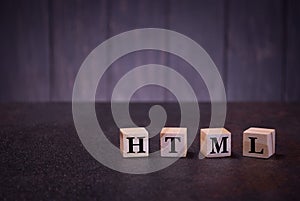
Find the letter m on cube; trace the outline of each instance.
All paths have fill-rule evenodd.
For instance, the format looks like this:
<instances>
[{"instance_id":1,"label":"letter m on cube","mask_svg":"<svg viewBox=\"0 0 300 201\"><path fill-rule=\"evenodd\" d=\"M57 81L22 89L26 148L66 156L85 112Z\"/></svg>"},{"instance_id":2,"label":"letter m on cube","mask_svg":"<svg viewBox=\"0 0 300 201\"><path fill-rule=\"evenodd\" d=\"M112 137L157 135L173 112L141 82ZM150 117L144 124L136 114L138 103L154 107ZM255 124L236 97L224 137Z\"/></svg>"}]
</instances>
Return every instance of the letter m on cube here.
<instances>
[{"instance_id":1,"label":"letter m on cube","mask_svg":"<svg viewBox=\"0 0 300 201\"><path fill-rule=\"evenodd\" d=\"M204 128L206 129L201 129L200 140L200 152L206 157L227 157L231 155L231 133L227 130L224 128Z\"/></svg>"}]
</instances>

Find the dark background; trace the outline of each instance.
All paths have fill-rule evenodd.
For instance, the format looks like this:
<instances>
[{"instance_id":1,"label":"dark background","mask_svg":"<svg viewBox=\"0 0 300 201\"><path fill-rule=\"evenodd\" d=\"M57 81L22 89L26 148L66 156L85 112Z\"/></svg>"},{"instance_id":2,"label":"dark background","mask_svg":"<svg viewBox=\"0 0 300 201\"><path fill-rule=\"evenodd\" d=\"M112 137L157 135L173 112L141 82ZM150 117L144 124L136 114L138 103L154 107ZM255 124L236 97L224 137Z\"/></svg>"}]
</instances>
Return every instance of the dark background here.
<instances>
[{"instance_id":1,"label":"dark background","mask_svg":"<svg viewBox=\"0 0 300 201\"><path fill-rule=\"evenodd\" d=\"M200 0L196 1L182 0L124 0L120 1L98 0L0 0L0 103L0 141L0 200L162 200L166 201L173 200L299 200L300 122L300 67L298 66L300 45L300 0ZM114 171L98 162L90 155L82 144L77 134L72 116L71 98L74 79L81 64L88 54L103 41L117 34L137 28L156 27L170 29L185 34L203 46L215 62L223 79L229 101L242 103L228 103L225 126L232 134L232 157L224 158L199 160L198 155L200 146L198 134L189 150L186 158L182 158L166 169L144 175L131 175ZM115 62L100 81L96 96L98 101L109 101L114 86L121 76L135 67L143 64L152 63L164 64L176 70L190 82L200 102L209 101L206 88L200 76L184 61L173 55L157 51L140 51L124 56ZM147 126L150 122L148 116L149 108L160 101L167 113L167 126L179 126L181 115L178 103L169 103L176 99L169 91L159 87L147 86L137 91L132 100L147 101L150 103L131 103L130 114L134 122L140 126ZM276 154L267 160L242 156L242 132L251 126L276 128ZM119 141L119 128L114 124L110 103L97 103L95 108L100 125L108 139L117 146ZM198 128L205 128L209 126L211 115L210 103L200 103L201 119ZM158 135L149 142L152 151L160 149ZM145 75L137 75L136 79L142 79ZM172 83L171 78L166 74L166 79Z\"/></svg>"},{"instance_id":2,"label":"dark background","mask_svg":"<svg viewBox=\"0 0 300 201\"><path fill-rule=\"evenodd\" d=\"M70 101L74 79L81 64L90 51L102 42L112 36L135 28L156 27L170 29L185 34L203 46L215 62L223 79L229 101L273 101L288 102L300 100L299 58L300 40L300 2L296 0L211 0L207 1L175 0L122 0L118 1L100 0L14 0L0 2L0 24L1 28L0 37L0 101L4 102L13 101ZM97 100L102 101L110 100L110 95L116 81L126 72L136 66L148 63L158 63L167 65L178 71L188 79L196 91L199 101L208 101L206 87L187 64L174 56L165 53L153 51L145 51L141 53L135 53L123 58L109 69L101 81L98 88ZM166 90L156 87L147 87L140 90L134 98L137 101L171 101L175 98Z\"/></svg>"}]
</instances>

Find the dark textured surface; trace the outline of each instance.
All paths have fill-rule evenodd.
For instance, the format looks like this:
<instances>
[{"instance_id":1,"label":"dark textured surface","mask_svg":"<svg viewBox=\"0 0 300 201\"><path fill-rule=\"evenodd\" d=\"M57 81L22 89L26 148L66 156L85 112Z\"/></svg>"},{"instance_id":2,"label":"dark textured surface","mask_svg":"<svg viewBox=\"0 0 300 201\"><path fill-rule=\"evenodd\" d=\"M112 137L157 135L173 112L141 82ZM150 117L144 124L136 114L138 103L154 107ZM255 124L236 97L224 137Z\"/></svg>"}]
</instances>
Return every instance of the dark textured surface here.
<instances>
[{"instance_id":1,"label":"dark textured surface","mask_svg":"<svg viewBox=\"0 0 300 201\"><path fill-rule=\"evenodd\" d=\"M50 68L49 63L49 26L48 22L49 18L48 14L48 2L44 0L29 0L27 1L13 0L7 1L0 1L0 27L1 25L0 39L0 101L45 101L49 100L49 81L50 77L49 72Z\"/></svg>"},{"instance_id":2,"label":"dark textured surface","mask_svg":"<svg viewBox=\"0 0 300 201\"><path fill-rule=\"evenodd\" d=\"M225 49L224 44L224 39L225 31L224 27L226 22L225 15L225 7L226 1L210 0L211 1L201 0L192 0L190 1L170 1L169 16L169 29L178 32L187 36L202 46L207 52L215 63L226 86L226 71L224 65L224 53ZM177 71L186 78L193 88L198 99L202 101L210 101L209 95L205 84L201 78L201 76L197 77L198 73L185 61L169 54L169 66ZM166 75L166 79L175 86L176 82L170 75ZM166 100L176 101L175 97L170 95ZM179 85L176 86L180 89Z\"/></svg>"},{"instance_id":3,"label":"dark textured surface","mask_svg":"<svg viewBox=\"0 0 300 201\"><path fill-rule=\"evenodd\" d=\"M107 0L96 0L86 1L78 0L80 1L66 0L49 0L51 34L50 32L51 58L51 96L51 100L57 101L65 101L70 99L75 78L80 67L84 60L90 52L108 37L107 22ZM97 98L103 101L104 94L101 93ZM107 84L105 79L102 84L106 86Z\"/></svg>"},{"instance_id":4,"label":"dark textured surface","mask_svg":"<svg viewBox=\"0 0 300 201\"><path fill-rule=\"evenodd\" d=\"M300 43L300 5L299 0L191 0L88 0L1 0L0 5L0 101L71 101L72 90L75 78L80 66L89 53L102 42L111 37L129 30L149 27L170 29L186 35L201 45L209 54L217 66L223 79L229 101L279 101L283 102L300 101L299 57ZM104 75L99 84L101 89L96 96L97 101L109 101L114 85L124 73L139 65L153 63L163 64L175 69L186 78L194 89L199 101L210 101L207 89L200 76L195 73L189 65L182 60L170 55L157 51L140 51L133 55L127 55L117 61ZM141 91L134 99L140 101L171 101L176 100L171 94L161 88L149 86ZM144 73L135 75L135 81L151 74ZM169 83L175 82L169 75L165 75L165 80ZM111 49L107 51L109 57L115 49ZM169 45L166 39L165 46ZM190 52L188 48L183 51ZM85 84L89 84L87 78Z\"/></svg>"},{"instance_id":5,"label":"dark textured surface","mask_svg":"<svg viewBox=\"0 0 300 201\"><path fill-rule=\"evenodd\" d=\"M258 0L251 1L243 0L230 0L229 11L228 34L228 72L227 95L229 101L245 101L249 100L256 101L279 101L283 99L282 94L282 87L284 76L282 72L285 67L283 64L283 15L282 11L283 5L283 1L277 0L266 0L262 1Z\"/></svg>"},{"instance_id":6,"label":"dark textured surface","mask_svg":"<svg viewBox=\"0 0 300 201\"><path fill-rule=\"evenodd\" d=\"M188 151L188 156L179 160L169 167L161 171L145 175L130 175L113 171L94 160L83 147L76 133L73 123L71 109L71 104L65 103L23 104L0 104L0 200L62 200L85 199L110 200L296 200L300 199L298 192L299 187L300 121L300 104L253 103L229 104L226 123L226 128L232 132L232 158L198 160L199 146L199 134ZM276 155L267 160L242 157L242 131L251 126L258 126L275 128L277 133ZM96 107L97 113L107 118L99 120L103 129L110 140L114 143L118 143L118 129L114 124L110 112L110 104L99 104ZM130 106L132 119L141 126L149 124L148 111L151 104L134 104ZM178 104L163 104L168 114L167 126L175 126L179 124ZM210 116L210 108L208 104L200 104L201 116L200 127L207 127ZM159 146L153 143L151 149L155 149Z\"/></svg>"},{"instance_id":7,"label":"dark textured surface","mask_svg":"<svg viewBox=\"0 0 300 201\"><path fill-rule=\"evenodd\" d=\"M286 72L286 92L285 94L286 100L296 101L299 100L300 95L299 90L300 92L300 79L298 79L299 73L299 54L298 54L300 47L300 40L299 36L300 32L300 27L299 23L300 19L300 1L294 0L290 0L288 3L286 10L287 10L287 16L286 23L287 29L286 44L287 42L286 49L286 63L287 67Z\"/></svg>"},{"instance_id":8,"label":"dark textured surface","mask_svg":"<svg viewBox=\"0 0 300 201\"><path fill-rule=\"evenodd\" d=\"M169 1L155 0L148 1L142 0L124 0L122 1L110 1L110 5L109 33L109 37L128 31L139 28L167 28L167 18L168 14L167 12ZM159 64L168 65L167 62L168 54L158 51L140 51L134 53L128 54L122 58L118 59L118 61L111 65L110 69L106 73L104 77L108 76L108 83L106 87L104 87L107 91L106 97L110 97L115 85L125 73L138 66L152 63ZM141 90L133 99L137 100L152 101L158 100L161 101L166 100L165 90L163 88L152 86L148 86L147 90ZM139 80L142 76L149 76L146 72L144 75L136 74L135 80ZM108 50L108 54L112 56L113 49ZM136 35L137 38L142 36ZM125 47L117 47L121 49Z\"/></svg>"}]
</instances>

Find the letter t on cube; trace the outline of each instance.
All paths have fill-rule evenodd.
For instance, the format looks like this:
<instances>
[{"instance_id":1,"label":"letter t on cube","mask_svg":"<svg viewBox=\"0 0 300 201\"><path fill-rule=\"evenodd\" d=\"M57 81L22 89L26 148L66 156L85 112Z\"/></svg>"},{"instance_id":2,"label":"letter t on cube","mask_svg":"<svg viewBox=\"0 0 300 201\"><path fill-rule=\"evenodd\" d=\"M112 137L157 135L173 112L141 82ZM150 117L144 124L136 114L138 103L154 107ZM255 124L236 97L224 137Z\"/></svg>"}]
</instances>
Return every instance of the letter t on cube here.
<instances>
[{"instance_id":1,"label":"letter t on cube","mask_svg":"<svg viewBox=\"0 0 300 201\"><path fill-rule=\"evenodd\" d=\"M209 158L216 157L226 157L231 155L231 133L227 130L224 128L208 128L204 129L201 129L200 142L200 151L204 156Z\"/></svg>"},{"instance_id":2,"label":"letter t on cube","mask_svg":"<svg viewBox=\"0 0 300 201\"><path fill-rule=\"evenodd\" d=\"M161 154L162 157L186 157L187 151L187 128L178 128L170 127L167 127L163 128L160 134Z\"/></svg>"},{"instance_id":3,"label":"letter t on cube","mask_svg":"<svg viewBox=\"0 0 300 201\"><path fill-rule=\"evenodd\" d=\"M123 157L145 157L149 156L149 137L148 133L146 129L142 127L138 127L136 128L121 128L120 131L120 150Z\"/></svg>"}]
</instances>

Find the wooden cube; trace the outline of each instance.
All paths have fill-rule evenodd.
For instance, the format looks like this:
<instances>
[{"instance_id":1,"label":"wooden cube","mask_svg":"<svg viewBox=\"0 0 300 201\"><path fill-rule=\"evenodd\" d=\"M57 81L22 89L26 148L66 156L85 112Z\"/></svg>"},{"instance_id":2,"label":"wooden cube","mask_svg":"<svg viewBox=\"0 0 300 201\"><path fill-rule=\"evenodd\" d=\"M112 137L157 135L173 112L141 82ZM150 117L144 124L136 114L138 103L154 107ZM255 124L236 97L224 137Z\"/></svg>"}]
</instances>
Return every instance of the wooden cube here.
<instances>
[{"instance_id":1,"label":"wooden cube","mask_svg":"<svg viewBox=\"0 0 300 201\"><path fill-rule=\"evenodd\" d=\"M226 157L231 156L231 133L227 130L224 128L204 128L206 129L201 129L200 133L200 151L204 156L209 158L218 157Z\"/></svg>"},{"instance_id":2,"label":"wooden cube","mask_svg":"<svg viewBox=\"0 0 300 201\"><path fill-rule=\"evenodd\" d=\"M178 128L170 127L166 127L161 130L160 136L161 152L161 156L164 157L186 157L187 151L187 128Z\"/></svg>"},{"instance_id":3,"label":"wooden cube","mask_svg":"<svg viewBox=\"0 0 300 201\"><path fill-rule=\"evenodd\" d=\"M244 131L243 136L243 156L261 158L268 158L271 156L275 153L275 130L273 129L261 128L252 127Z\"/></svg>"},{"instance_id":4,"label":"wooden cube","mask_svg":"<svg viewBox=\"0 0 300 201\"><path fill-rule=\"evenodd\" d=\"M120 131L120 150L123 157L145 157L149 156L149 136L148 132L145 128L141 127L136 127L138 128L121 128Z\"/></svg>"}]
</instances>

